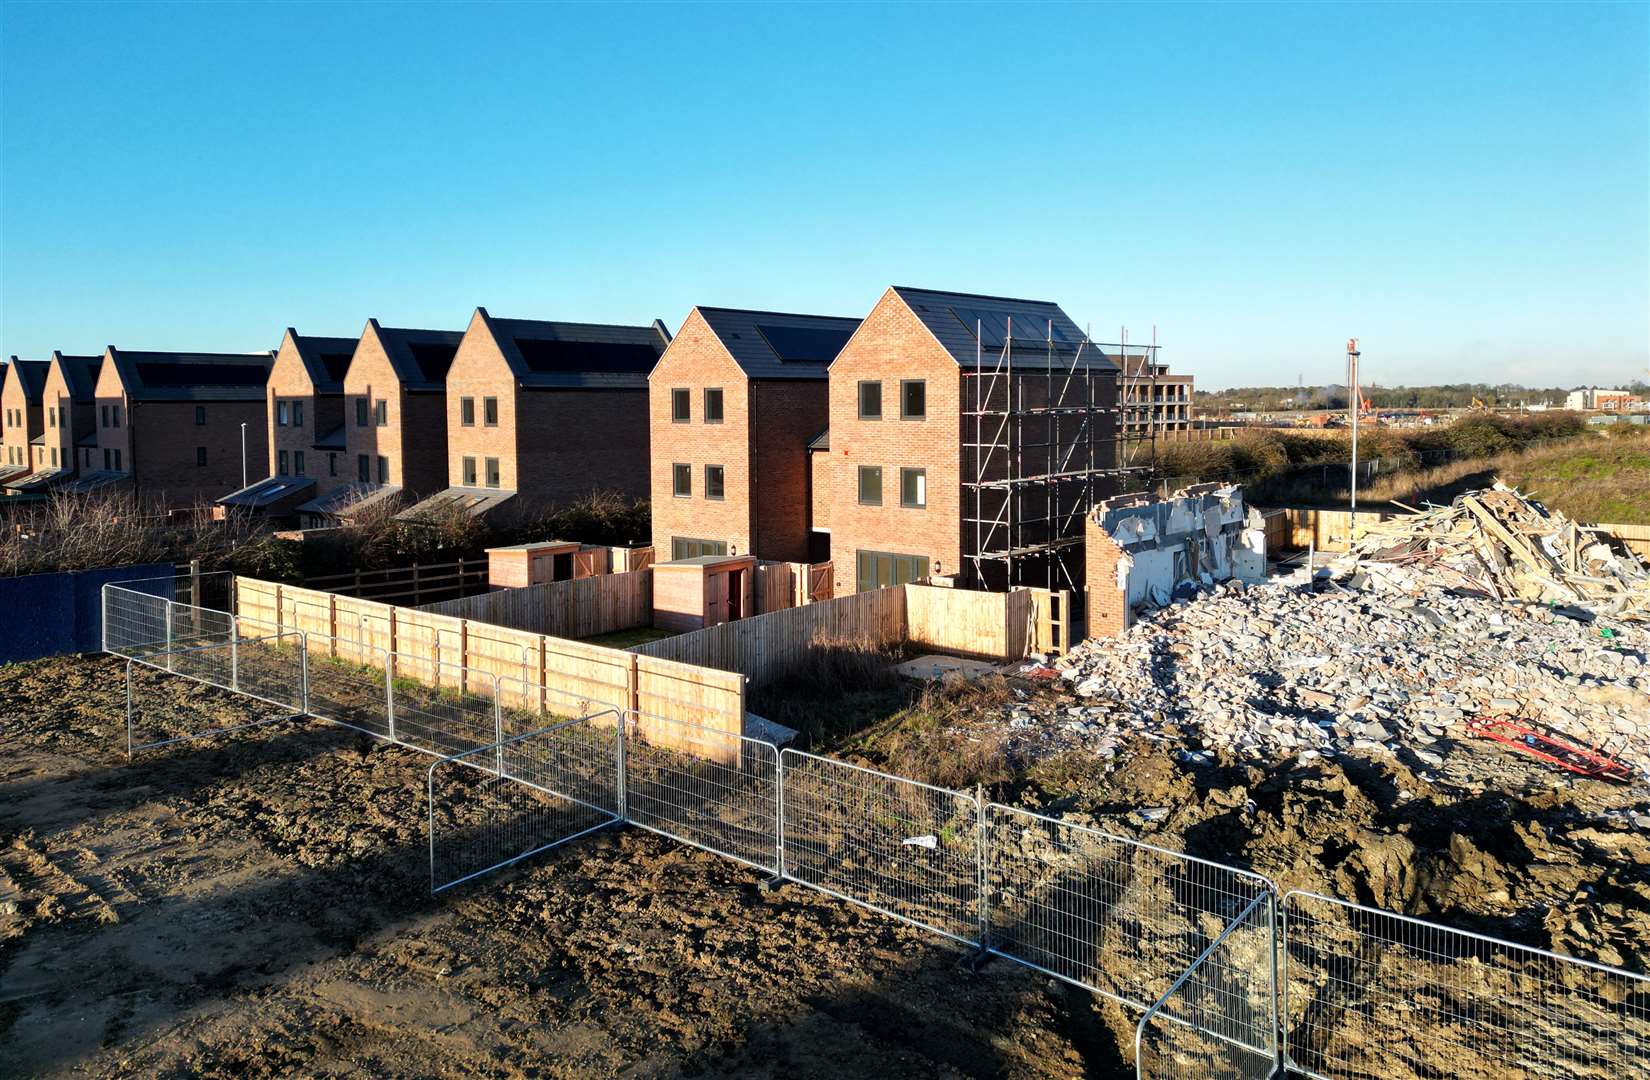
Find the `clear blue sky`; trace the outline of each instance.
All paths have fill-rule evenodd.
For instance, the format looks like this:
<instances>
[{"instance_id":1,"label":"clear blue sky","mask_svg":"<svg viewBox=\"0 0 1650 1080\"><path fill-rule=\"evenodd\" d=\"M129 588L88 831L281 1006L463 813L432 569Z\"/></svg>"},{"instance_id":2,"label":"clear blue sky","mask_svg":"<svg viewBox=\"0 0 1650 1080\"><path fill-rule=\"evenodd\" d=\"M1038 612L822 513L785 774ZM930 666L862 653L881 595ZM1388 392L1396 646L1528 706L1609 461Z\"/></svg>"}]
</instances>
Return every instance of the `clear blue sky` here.
<instances>
[{"instance_id":1,"label":"clear blue sky","mask_svg":"<svg viewBox=\"0 0 1650 1080\"><path fill-rule=\"evenodd\" d=\"M1650 355L1650 21L1645 4L1300 6L838 6L26 5L0 7L0 350L30 356L122 346L244 351L275 346L286 324L314 334L357 334L369 315L387 324L460 328L478 303L500 316L679 323L694 303L860 315L890 283L1054 299L1101 340L1159 332L1167 360L1213 386L1336 380L1347 335L1363 337L1366 375L1386 384L1473 380L1566 384L1643 378Z\"/></svg>"}]
</instances>

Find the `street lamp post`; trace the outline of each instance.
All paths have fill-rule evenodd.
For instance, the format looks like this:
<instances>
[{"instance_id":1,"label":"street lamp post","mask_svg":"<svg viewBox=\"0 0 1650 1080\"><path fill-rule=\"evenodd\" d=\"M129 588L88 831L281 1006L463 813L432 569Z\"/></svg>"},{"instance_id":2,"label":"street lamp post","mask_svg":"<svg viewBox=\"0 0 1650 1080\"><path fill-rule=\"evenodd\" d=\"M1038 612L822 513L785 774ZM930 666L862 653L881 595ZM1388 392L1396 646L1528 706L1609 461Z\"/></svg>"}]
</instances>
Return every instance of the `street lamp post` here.
<instances>
[{"instance_id":1,"label":"street lamp post","mask_svg":"<svg viewBox=\"0 0 1650 1080\"><path fill-rule=\"evenodd\" d=\"M247 445L246 441L247 435L247 423L243 421L240 425L241 443L241 460L242 468L243 490L248 484L248 476Z\"/></svg>"},{"instance_id":2,"label":"street lamp post","mask_svg":"<svg viewBox=\"0 0 1650 1080\"><path fill-rule=\"evenodd\" d=\"M1358 456L1358 431L1361 400L1358 372L1360 353L1357 338L1349 340L1347 346L1347 380L1350 403L1350 445L1351 455L1350 512L1354 519L1353 526L1355 530L1355 517L1357 508Z\"/></svg>"}]
</instances>

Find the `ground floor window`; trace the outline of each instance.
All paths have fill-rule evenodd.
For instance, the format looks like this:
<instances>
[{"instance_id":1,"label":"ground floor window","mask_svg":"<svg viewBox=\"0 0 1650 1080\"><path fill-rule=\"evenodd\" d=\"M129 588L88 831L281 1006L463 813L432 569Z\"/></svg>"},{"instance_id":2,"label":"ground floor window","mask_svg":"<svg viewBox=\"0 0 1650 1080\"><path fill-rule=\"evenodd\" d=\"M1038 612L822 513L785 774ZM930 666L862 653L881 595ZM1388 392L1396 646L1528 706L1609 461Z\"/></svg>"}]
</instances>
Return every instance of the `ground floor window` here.
<instances>
[{"instance_id":1,"label":"ground floor window","mask_svg":"<svg viewBox=\"0 0 1650 1080\"><path fill-rule=\"evenodd\" d=\"M671 559L675 560L705 556L725 556L727 552L726 542L680 537L672 537Z\"/></svg>"},{"instance_id":2,"label":"ground floor window","mask_svg":"<svg viewBox=\"0 0 1650 1080\"><path fill-rule=\"evenodd\" d=\"M857 591L864 591L922 580L929 575L929 561L927 557L883 552L861 550L856 553Z\"/></svg>"}]
</instances>

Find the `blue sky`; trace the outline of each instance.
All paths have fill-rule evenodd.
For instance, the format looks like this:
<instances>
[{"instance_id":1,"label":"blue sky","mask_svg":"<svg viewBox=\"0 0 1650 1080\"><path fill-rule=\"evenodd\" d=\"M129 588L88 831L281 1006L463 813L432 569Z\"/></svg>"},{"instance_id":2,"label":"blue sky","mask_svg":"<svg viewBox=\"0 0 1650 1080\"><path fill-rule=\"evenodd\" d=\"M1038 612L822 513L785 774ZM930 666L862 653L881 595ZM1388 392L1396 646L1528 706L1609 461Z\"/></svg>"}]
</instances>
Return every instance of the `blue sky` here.
<instances>
[{"instance_id":1,"label":"blue sky","mask_svg":"<svg viewBox=\"0 0 1650 1080\"><path fill-rule=\"evenodd\" d=\"M1643 378L1650 356L1650 18L1646 4L1299 6L874 6L24 5L0 7L0 349L25 356L122 346L243 351L276 346L283 328L354 335L371 315L386 324L460 328L478 303L499 316L679 324L694 303L862 315L889 283L1054 299L1100 340L1160 338L1165 360L1213 386L1336 380L1346 336L1362 337L1366 375L1386 384L1471 380L1566 384Z\"/></svg>"}]
</instances>

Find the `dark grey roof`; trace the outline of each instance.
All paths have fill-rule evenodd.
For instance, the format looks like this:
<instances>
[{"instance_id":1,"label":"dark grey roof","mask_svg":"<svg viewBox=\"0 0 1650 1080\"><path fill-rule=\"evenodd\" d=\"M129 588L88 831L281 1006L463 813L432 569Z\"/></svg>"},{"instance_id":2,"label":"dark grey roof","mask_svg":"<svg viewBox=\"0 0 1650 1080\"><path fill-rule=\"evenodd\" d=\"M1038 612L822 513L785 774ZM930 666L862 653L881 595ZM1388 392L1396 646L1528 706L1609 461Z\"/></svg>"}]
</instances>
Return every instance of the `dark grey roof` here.
<instances>
[{"instance_id":1,"label":"dark grey roof","mask_svg":"<svg viewBox=\"0 0 1650 1080\"><path fill-rule=\"evenodd\" d=\"M43 492L57 488L73 479L72 469L61 467L49 468L34 472L23 478L9 481L5 485L8 489L19 492Z\"/></svg>"},{"instance_id":2,"label":"dark grey roof","mask_svg":"<svg viewBox=\"0 0 1650 1080\"><path fill-rule=\"evenodd\" d=\"M477 310L491 331L519 384L531 388L646 389L648 373L670 342L670 334L657 319L649 326L597 324L493 318L482 307Z\"/></svg>"},{"instance_id":3,"label":"dark grey roof","mask_svg":"<svg viewBox=\"0 0 1650 1080\"><path fill-rule=\"evenodd\" d=\"M63 485L61 489L66 492L82 493L117 484L131 481L130 475L124 472L109 470L96 470L81 474L71 482Z\"/></svg>"},{"instance_id":4,"label":"dark grey roof","mask_svg":"<svg viewBox=\"0 0 1650 1080\"><path fill-rule=\"evenodd\" d=\"M787 379L826 379L828 367L860 324L860 319L698 306L697 310L748 378Z\"/></svg>"},{"instance_id":5,"label":"dark grey roof","mask_svg":"<svg viewBox=\"0 0 1650 1080\"><path fill-rule=\"evenodd\" d=\"M98 444L98 433L94 430L77 438L75 445L80 448L95 448Z\"/></svg>"},{"instance_id":6,"label":"dark grey roof","mask_svg":"<svg viewBox=\"0 0 1650 1080\"><path fill-rule=\"evenodd\" d=\"M384 485L368 483L353 482L334 489L295 508L297 512L333 515L345 515L352 512L358 512L379 502L398 498L403 488L399 485Z\"/></svg>"},{"instance_id":7,"label":"dark grey roof","mask_svg":"<svg viewBox=\"0 0 1650 1080\"><path fill-rule=\"evenodd\" d=\"M53 362L59 365L71 399L90 402L94 399L97 379L103 360L102 356L67 355L60 352L53 352Z\"/></svg>"},{"instance_id":8,"label":"dark grey roof","mask_svg":"<svg viewBox=\"0 0 1650 1080\"><path fill-rule=\"evenodd\" d=\"M27 402L33 404L40 404L44 383L50 367L50 360L21 360L12 356L9 366L21 385Z\"/></svg>"},{"instance_id":9,"label":"dark grey roof","mask_svg":"<svg viewBox=\"0 0 1650 1080\"><path fill-rule=\"evenodd\" d=\"M24 475L29 471L29 466L25 465L11 465L9 466L0 466L0 486L3 486L14 478Z\"/></svg>"},{"instance_id":10,"label":"dark grey roof","mask_svg":"<svg viewBox=\"0 0 1650 1080\"><path fill-rule=\"evenodd\" d=\"M315 448L329 450L342 450L346 448L346 442L345 425L340 425L316 436L313 444Z\"/></svg>"},{"instance_id":11,"label":"dark grey roof","mask_svg":"<svg viewBox=\"0 0 1650 1080\"><path fill-rule=\"evenodd\" d=\"M1053 302L936 291L896 286L892 288L961 366L974 367L977 357L989 365L997 362L1011 333L1013 340L1012 355L1015 365L1042 366L1049 364L1049 338L1053 339L1054 364L1069 366L1075 357L1079 366L1092 369L1117 368L1114 360L1088 341L1085 333Z\"/></svg>"},{"instance_id":12,"label":"dark grey roof","mask_svg":"<svg viewBox=\"0 0 1650 1080\"><path fill-rule=\"evenodd\" d=\"M111 346L105 357L114 363L128 398L139 401L263 401L269 372L273 364L273 353L233 354L124 351Z\"/></svg>"},{"instance_id":13,"label":"dark grey roof","mask_svg":"<svg viewBox=\"0 0 1650 1080\"><path fill-rule=\"evenodd\" d=\"M374 318L369 323L377 332L400 382L406 390L439 390L444 387L446 376L463 336L463 332L381 327Z\"/></svg>"},{"instance_id":14,"label":"dark grey roof","mask_svg":"<svg viewBox=\"0 0 1650 1080\"><path fill-rule=\"evenodd\" d=\"M316 393L343 393L343 381L359 339L353 338L300 335L290 326L286 333L291 337Z\"/></svg>"},{"instance_id":15,"label":"dark grey roof","mask_svg":"<svg viewBox=\"0 0 1650 1080\"><path fill-rule=\"evenodd\" d=\"M397 520L415 521L430 513L455 508L471 518L486 514L514 498L518 492L512 489L488 488L454 486L432 495L397 514Z\"/></svg>"},{"instance_id":16,"label":"dark grey roof","mask_svg":"<svg viewBox=\"0 0 1650 1080\"><path fill-rule=\"evenodd\" d=\"M817 450L828 451L830 447L829 434L829 427L823 430L807 444L807 449L812 450Z\"/></svg>"},{"instance_id":17,"label":"dark grey roof","mask_svg":"<svg viewBox=\"0 0 1650 1080\"><path fill-rule=\"evenodd\" d=\"M243 507L253 509L267 507L278 502L298 495L315 487L316 479L308 477L276 476L263 479L216 500L219 505Z\"/></svg>"}]
</instances>

